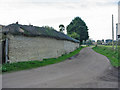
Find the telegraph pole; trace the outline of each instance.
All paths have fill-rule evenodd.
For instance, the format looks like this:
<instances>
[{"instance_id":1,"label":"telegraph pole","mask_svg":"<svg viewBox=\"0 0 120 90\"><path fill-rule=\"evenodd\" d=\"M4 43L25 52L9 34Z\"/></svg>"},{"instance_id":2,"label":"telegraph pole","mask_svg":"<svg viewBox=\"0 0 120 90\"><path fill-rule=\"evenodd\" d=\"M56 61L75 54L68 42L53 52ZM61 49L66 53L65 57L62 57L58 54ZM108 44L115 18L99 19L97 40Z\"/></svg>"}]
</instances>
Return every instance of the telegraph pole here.
<instances>
[{"instance_id":1,"label":"telegraph pole","mask_svg":"<svg viewBox=\"0 0 120 90\"><path fill-rule=\"evenodd\" d=\"M116 41L118 41L118 35L117 37L118 31L118 23L116 23Z\"/></svg>"},{"instance_id":2,"label":"telegraph pole","mask_svg":"<svg viewBox=\"0 0 120 90\"><path fill-rule=\"evenodd\" d=\"M120 63L120 0L118 3L118 35L117 33L118 37L118 60Z\"/></svg>"},{"instance_id":3,"label":"telegraph pole","mask_svg":"<svg viewBox=\"0 0 120 90\"><path fill-rule=\"evenodd\" d=\"M116 23L116 48L117 50L118 40L118 35L117 37L118 31L118 23Z\"/></svg>"},{"instance_id":4,"label":"telegraph pole","mask_svg":"<svg viewBox=\"0 0 120 90\"><path fill-rule=\"evenodd\" d=\"M112 47L114 50L114 18L112 14Z\"/></svg>"}]
</instances>

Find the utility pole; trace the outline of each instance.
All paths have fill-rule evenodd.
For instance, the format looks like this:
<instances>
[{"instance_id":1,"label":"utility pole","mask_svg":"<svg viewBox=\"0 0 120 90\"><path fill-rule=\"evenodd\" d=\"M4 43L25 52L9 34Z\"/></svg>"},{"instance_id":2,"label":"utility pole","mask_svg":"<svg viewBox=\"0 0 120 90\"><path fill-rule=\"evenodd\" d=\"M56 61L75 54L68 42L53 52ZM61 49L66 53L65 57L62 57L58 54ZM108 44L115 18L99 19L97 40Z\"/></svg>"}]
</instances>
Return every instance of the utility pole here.
<instances>
[{"instance_id":1,"label":"utility pole","mask_svg":"<svg viewBox=\"0 0 120 90\"><path fill-rule=\"evenodd\" d=\"M117 50L118 40L118 35L117 37L118 31L118 23L116 23L116 48Z\"/></svg>"},{"instance_id":2,"label":"utility pole","mask_svg":"<svg viewBox=\"0 0 120 90\"><path fill-rule=\"evenodd\" d=\"M112 47L114 50L114 18L112 14Z\"/></svg>"},{"instance_id":3,"label":"utility pole","mask_svg":"<svg viewBox=\"0 0 120 90\"><path fill-rule=\"evenodd\" d=\"M118 47L119 45L118 50L118 61L120 61L120 0L118 3L118 35L117 33L118 37Z\"/></svg>"},{"instance_id":4,"label":"utility pole","mask_svg":"<svg viewBox=\"0 0 120 90\"><path fill-rule=\"evenodd\" d=\"M116 23L116 41L118 41L118 35L117 37L118 31L118 23Z\"/></svg>"}]
</instances>

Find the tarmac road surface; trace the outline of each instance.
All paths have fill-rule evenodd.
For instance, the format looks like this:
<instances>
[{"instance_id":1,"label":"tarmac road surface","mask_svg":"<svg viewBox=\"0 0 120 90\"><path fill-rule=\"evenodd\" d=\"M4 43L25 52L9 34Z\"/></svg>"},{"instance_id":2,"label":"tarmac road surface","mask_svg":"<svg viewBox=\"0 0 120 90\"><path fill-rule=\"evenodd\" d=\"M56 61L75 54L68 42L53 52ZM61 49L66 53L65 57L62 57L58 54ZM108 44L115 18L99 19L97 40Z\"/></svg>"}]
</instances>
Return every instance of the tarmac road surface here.
<instances>
[{"instance_id":1,"label":"tarmac road surface","mask_svg":"<svg viewBox=\"0 0 120 90\"><path fill-rule=\"evenodd\" d=\"M2 80L3 78L2 85L3 83L3 88L117 88L118 86L118 78L117 69L113 68L110 64L108 59L104 56L99 54L94 51L89 47L85 48L84 48L80 51L79 55L74 58L70 59L68 59L65 61L55 64L47 66L29 70L27 70L16 72L5 74L3 74Z\"/></svg>"}]
</instances>

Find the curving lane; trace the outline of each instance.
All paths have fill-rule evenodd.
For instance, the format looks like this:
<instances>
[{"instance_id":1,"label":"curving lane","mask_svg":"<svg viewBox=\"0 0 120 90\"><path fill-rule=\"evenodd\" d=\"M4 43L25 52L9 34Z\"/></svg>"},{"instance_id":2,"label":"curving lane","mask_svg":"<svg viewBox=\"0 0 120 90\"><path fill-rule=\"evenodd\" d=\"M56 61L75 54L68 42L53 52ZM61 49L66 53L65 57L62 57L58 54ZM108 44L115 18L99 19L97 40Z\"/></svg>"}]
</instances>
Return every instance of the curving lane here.
<instances>
[{"instance_id":1,"label":"curving lane","mask_svg":"<svg viewBox=\"0 0 120 90\"><path fill-rule=\"evenodd\" d=\"M108 74L105 73L108 72L113 69L112 68L110 65L109 60L104 56L97 53L90 48L92 47L88 47L82 49L77 57L70 59L67 60L63 62L47 66L34 69L15 72L7 74L3 74L3 78L2 76L3 82L3 88L117 88L118 86L117 78ZM106 75L108 75L109 79L106 80ZM116 71L115 73L117 73ZM104 80L103 78L104 76Z\"/></svg>"}]
</instances>

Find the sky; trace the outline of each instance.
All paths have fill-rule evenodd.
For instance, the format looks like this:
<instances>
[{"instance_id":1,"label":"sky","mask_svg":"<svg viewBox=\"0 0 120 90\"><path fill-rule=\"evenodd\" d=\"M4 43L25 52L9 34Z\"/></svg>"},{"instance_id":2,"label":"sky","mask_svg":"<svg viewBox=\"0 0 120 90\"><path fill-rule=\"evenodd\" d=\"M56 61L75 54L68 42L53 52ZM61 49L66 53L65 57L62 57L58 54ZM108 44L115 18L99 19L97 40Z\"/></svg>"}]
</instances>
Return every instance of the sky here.
<instances>
[{"instance_id":1,"label":"sky","mask_svg":"<svg viewBox=\"0 0 120 90\"><path fill-rule=\"evenodd\" d=\"M70 23L74 18L78 16L83 20L84 20L87 26L88 26L89 32L88 30L90 38L94 40L111 39L112 37L112 13L114 16L114 30L116 31L116 24L118 21L118 4L117 4L119 0L0 0L0 24L5 25L10 25L8 24L14 23L18 21L20 24L27 25L31 24L35 26L49 26L54 28L57 30L59 30L59 25L62 24L66 27L66 26L70 24ZM116 33L115 31L114 34L116 35ZM115 35L115 40L116 38L116 37Z\"/></svg>"}]
</instances>

